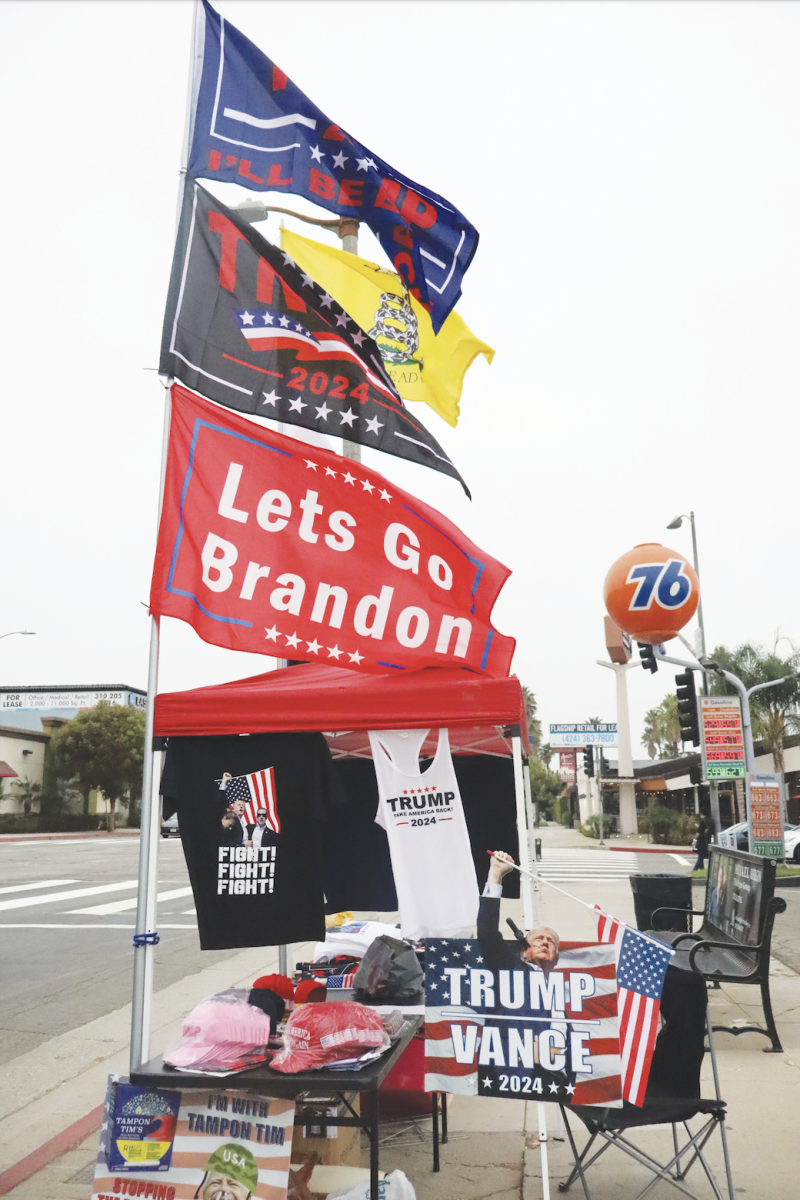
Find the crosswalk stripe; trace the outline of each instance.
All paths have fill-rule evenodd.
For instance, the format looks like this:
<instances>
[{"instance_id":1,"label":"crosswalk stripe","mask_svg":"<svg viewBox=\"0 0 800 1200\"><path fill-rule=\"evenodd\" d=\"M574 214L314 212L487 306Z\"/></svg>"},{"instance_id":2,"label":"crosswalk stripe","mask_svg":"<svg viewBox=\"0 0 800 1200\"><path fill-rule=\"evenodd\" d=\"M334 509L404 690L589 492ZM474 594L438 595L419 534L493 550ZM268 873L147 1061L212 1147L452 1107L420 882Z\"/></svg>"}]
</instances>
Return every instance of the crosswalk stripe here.
<instances>
[{"instance_id":1,"label":"crosswalk stripe","mask_svg":"<svg viewBox=\"0 0 800 1200\"><path fill-rule=\"evenodd\" d=\"M32 883L22 884L4 887L0 887L0 894L4 894L41 889L48 887L60 886L72 884L80 881L73 879L53 879Z\"/></svg>"},{"instance_id":2,"label":"crosswalk stripe","mask_svg":"<svg viewBox=\"0 0 800 1200\"><path fill-rule=\"evenodd\" d=\"M45 896L29 896L0 901L0 911L37 905L53 903L85 896L96 895L138 887L138 880L132 880L117 883L101 885L69 891L55 892Z\"/></svg>"},{"instance_id":3,"label":"crosswalk stripe","mask_svg":"<svg viewBox=\"0 0 800 1200\"><path fill-rule=\"evenodd\" d=\"M68 910L70 914L99 916L113 914L134 909L138 902L138 897L75 910ZM193 892L191 887L183 887L174 890L158 893L156 901L160 902L185 897Z\"/></svg>"}]
</instances>

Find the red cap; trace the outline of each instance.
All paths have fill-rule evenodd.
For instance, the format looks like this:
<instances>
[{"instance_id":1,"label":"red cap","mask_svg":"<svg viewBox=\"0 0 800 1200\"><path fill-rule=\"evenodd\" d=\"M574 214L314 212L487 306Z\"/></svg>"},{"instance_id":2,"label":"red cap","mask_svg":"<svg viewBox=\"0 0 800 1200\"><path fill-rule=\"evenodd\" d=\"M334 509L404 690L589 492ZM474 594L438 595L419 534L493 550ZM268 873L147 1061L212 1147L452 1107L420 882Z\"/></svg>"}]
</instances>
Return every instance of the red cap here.
<instances>
[{"instance_id":1,"label":"red cap","mask_svg":"<svg viewBox=\"0 0 800 1200\"><path fill-rule=\"evenodd\" d=\"M295 1003L300 1004L310 1002L327 1002L327 988L317 980L313 979L305 979L300 981L295 989L294 994Z\"/></svg>"},{"instance_id":2,"label":"red cap","mask_svg":"<svg viewBox=\"0 0 800 1200\"><path fill-rule=\"evenodd\" d=\"M272 974L259 977L253 984L253 988L264 988L269 989L285 1000L292 1000L294 995L294 991L291 980L287 976L279 974Z\"/></svg>"}]
</instances>

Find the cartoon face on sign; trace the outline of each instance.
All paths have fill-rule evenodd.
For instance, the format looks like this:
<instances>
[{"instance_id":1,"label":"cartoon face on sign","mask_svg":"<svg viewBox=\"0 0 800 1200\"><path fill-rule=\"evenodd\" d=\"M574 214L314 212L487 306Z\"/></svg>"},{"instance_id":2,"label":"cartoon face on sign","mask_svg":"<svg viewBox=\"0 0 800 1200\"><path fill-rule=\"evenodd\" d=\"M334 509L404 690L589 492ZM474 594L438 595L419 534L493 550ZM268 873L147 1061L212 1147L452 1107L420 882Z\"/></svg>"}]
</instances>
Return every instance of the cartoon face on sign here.
<instances>
[{"instance_id":1,"label":"cartoon face on sign","mask_svg":"<svg viewBox=\"0 0 800 1200\"><path fill-rule=\"evenodd\" d=\"M655 644L670 640L686 625L695 613L699 600L699 581L693 568L682 555L659 544L641 544L614 562L605 579L603 593L608 613L620 628L640 642Z\"/></svg>"}]
</instances>

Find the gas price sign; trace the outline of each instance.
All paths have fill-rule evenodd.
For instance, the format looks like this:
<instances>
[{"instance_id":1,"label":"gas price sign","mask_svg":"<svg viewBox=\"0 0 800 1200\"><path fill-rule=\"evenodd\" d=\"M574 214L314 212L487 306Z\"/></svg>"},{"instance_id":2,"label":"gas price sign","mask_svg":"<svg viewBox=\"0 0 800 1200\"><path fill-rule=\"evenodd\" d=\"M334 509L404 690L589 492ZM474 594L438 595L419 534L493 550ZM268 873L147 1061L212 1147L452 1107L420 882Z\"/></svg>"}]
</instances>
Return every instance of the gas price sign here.
<instances>
[{"instance_id":1,"label":"gas price sign","mask_svg":"<svg viewBox=\"0 0 800 1200\"><path fill-rule=\"evenodd\" d=\"M702 749L704 770L708 779L745 777L744 747L740 701L738 697L726 696L700 696L699 700L702 729Z\"/></svg>"}]
</instances>

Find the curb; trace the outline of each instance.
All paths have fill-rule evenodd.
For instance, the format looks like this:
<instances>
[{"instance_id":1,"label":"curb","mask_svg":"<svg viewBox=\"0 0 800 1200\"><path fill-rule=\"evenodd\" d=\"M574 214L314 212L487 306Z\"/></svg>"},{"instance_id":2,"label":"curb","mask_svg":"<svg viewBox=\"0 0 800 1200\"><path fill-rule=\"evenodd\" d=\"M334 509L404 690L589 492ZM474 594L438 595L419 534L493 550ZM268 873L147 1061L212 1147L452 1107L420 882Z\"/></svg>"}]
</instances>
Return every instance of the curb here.
<instances>
[{"instance_id":1,"label":"curb","mask_svg":"<svg viewBox=\"0 0 800 1200\"><path fill-rule=\"evenodd\" d=\"M612 851L618 851L640 853L663 854L669 854L676 853L690 855L697 852L691 850L691 848L672 846L641 846L619 845L612 845L608 847Z\"/></svg>"},{"instance_id":2,"label":"curb","mask_svg":"<svg viewBox=\"0 0 800 1200\"><path fill-rule=\"evenodd\" d=\"M21 841L69 839L70 840L100 838L113 838L121 836L139 836L139 829L125 829L110 833L105 830L49 833L13 834L0 834L0 844L12 843Z\"/></svg>"},{"instance_id":3,"label":"curb","mask_svg":"<svg viewBox=\"0 0 800 1200\"><path fill-rule=\"evenodd\" d=\"M102 1104L85 1116L51 1139L0 1174L0 1195L4 1195L48 1165L61 1155L82 1141L101 1125L105 1106Z\"/></svg>"}]
</instances>

